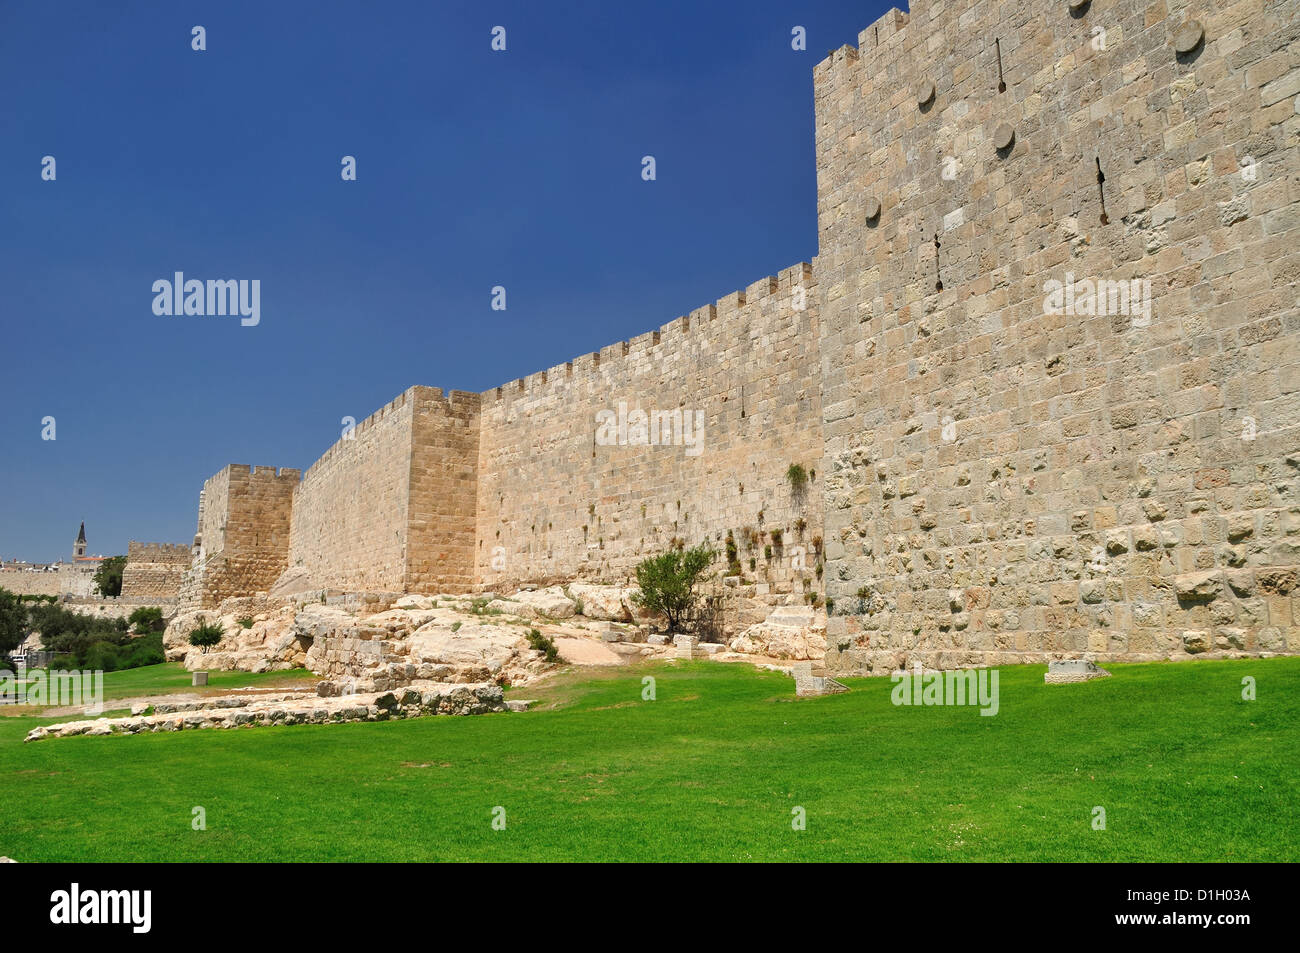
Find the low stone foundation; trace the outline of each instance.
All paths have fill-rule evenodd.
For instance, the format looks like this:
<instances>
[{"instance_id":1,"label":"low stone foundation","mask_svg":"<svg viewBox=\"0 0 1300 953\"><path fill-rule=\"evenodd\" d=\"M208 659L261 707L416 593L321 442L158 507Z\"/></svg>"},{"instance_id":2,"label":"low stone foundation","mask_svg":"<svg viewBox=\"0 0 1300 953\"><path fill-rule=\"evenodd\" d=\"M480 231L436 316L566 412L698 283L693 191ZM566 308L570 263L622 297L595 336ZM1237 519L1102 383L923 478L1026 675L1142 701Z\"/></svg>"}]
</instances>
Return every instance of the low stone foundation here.
<instances>
[{"instance_id":1,"label":"low stone foundation","mask_svg":"<svg viewBox=\"0 0 1300 953\"><path fill-rule=\"evenodd\" d=\"M131 734L199 729L378 721L434 715L468 715L509 710L500 687L493 684L432 684L416 687L412 685L397 691L361 694L335 698L300 697L271 700L257 697L212 699L206 707L195 710L160 712L115 718L75 721L34 728L24 741L83 735Z\"/></svg>"}]
</instances>

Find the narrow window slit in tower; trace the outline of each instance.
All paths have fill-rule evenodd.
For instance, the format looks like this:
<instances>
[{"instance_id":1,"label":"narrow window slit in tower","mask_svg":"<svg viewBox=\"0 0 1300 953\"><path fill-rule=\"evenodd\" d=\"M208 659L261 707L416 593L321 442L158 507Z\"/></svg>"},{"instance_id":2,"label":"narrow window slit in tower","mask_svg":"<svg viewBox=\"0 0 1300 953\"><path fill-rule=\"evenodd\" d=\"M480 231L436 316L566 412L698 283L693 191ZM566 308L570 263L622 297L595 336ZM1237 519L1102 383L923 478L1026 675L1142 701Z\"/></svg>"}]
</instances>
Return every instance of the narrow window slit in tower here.
<instances>
[{"instance_id":1,"label":"narrow window slit in tower","mask_svg":"<svg viewBox=\"0 0 1300 953\"><path fill-rule=\"evenodd\" d=\"M1096 157L1097 175L1097 181L1101 206L1101 211L1100 222L1104 225L1108 224L1108 218L1105 207L1104 187L1105 177L1101 169L1099 156Z\"/></svg>"},{"instance_id":2,"label":"narrow window slit in tower","mask_svg":"<svg viewBox=\"0 0 1300 953\"><path fill-rule=\"evenodd\" d=\"M943 284L940 275L939 252L941 245L937 233L934 234L934 245L936 253L936 291L943 291Z\"/></svg>"},{"instance_id":3,"label":"narrow window slit in tower","mask_svg":"<svg viewBox=\"0 0 1300 953\"><path fill-rule=\"evenodd\" d=\"M1002 63L1000 51L1000 39L995 38L995 46L997 57L997 62L999 79L998 84L998 92L1002 93L1006 91L1006 85L1004 81Z\"/></svg>"}]
</instances>

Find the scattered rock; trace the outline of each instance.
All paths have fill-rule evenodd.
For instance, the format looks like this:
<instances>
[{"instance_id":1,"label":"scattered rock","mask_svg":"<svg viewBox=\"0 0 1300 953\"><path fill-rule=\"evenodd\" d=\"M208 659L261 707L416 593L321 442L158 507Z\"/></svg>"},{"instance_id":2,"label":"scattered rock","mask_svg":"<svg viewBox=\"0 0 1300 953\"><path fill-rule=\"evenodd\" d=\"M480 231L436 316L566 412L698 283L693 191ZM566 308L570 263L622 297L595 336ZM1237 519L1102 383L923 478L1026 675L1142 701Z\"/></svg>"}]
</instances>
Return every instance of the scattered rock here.
<instances>
[{"instance_id":1,"label":"scattered rock","mask_svg":"<svg viewBox=\"0 0 1300 953\"><path fill-rule=\"evenodd\" d=\"M531 591L523 591L516 593L513 600L521 604L535 616L543 616L555 619L565 619L576 615L576 604L559 586Z\"/></svg>"},{"instance_id":2,"label":"scattered rock","mask_svg":"<svg viewBox=\"0 0 1300 953\"><path fill-rule=\"evenodd\" d=\"M822 660L826 652L826 619L824 613L807 606L781 606L772 612L765 621L752 625L731 640L730 646L733 651L770 657L797 660Z\"/></svg>"},{"instance_id":3,"label":"scattered rock","mask_svg":"<svg viewBox=\"0 0 1300 953\"><path fill-rule=\"evenodd\" d=\"M69 722L34 728L27 734L26 741L82 735L134 734L150 732L231 728L272 725L318 724L365 721L379 721L428 715L467 715L508 710L500 686L493 684L449 684L427 683L395 691L352 695L334 698L304 697L277 701L257 700L238 705L215 706L184 712L162 712L151 715Z\"/></svg>"},{"instance_id":4,"label":"scattered rock","mask_svg":"<svg viewBox=\"0 0 1300 953\"><path fill-rule=\"evenodd\" d=\"M1099 668L1093 661L1086 659L1049 660L1048 670L1044 677L1045 684L1059 684L1076 683L1110 676L1109 671Z\"/></svg>"},{"instance_id":5,"label":"scattered rock","mask_svg":"<svg viewBox=\"0 0 1300 953\"><path fill-rule=\"evenodd\" d=\"M571 598L581 604L583 616L590 619L620 622L633 622L640 612L632 598L640 591L635 587L604 586L591 584L573 583L566 588Z\"/></svg>"}]
</instances>

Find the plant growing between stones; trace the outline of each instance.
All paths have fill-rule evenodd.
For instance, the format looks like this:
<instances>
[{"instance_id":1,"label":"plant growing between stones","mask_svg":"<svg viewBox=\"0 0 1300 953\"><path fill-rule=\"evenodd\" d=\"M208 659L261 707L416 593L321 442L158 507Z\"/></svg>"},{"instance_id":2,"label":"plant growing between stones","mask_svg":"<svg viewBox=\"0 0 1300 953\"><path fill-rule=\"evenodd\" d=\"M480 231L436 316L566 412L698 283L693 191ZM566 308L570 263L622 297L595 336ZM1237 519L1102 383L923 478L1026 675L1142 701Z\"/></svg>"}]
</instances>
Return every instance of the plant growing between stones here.
<instances>
[{"instance_id":1,"label":"plant growing between stones","mask_svg":"<svg viewBox=\"0 0 1300 953\"><path fill-rule=\"evenodd\" d=\"M542 653L545 662L552 663L558 661L559 657L558 649L553 640L543 634L535 628L529 630L526 636L531 648Z\"/></svg>"},{"instance_id":2,"label":"plant growing between stones","mask_svg":"<svg viewBox=\"0 0 1300 953\"><path fill-rule=\"evenodd\" d=\"M856 594L858 601L858 615L866 614L868 603L870 596L870 590L865 586L858 588Z\"/></svg>"},{"instance_id":3,"label":"plant growing between stones","mask_svg":"<svg viewBox=\"0 0 1300 953\"><path fill-rule=\"evenodd\" d=\"M803 494L809 479L808 473L803 466L797 463L791 463L788 468L785 475L787 480L790 484L793 494L799 496Z\"/></svg>"},{"instance_id":4,"label":"plant growing between stones","mask_svg":"<svg viewBox=\"0 0 1300 953\"><path fill-rule=\"evenodd\" d=\"M251 616L245 616L238 619L237 621L240 626L245 629L251 629L255 623Z\"/></svg>"}]
</instances>

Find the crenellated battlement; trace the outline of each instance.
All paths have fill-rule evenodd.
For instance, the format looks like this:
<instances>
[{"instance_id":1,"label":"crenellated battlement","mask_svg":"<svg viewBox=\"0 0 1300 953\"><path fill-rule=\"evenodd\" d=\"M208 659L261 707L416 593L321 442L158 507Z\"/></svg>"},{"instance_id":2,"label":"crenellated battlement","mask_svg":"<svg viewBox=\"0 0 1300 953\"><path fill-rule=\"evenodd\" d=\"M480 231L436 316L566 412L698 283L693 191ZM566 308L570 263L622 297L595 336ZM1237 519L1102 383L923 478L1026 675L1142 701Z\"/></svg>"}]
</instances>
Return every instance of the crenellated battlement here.
<instances>
[{"instance_id":1,"label":"crenellated battlement","mask_svg":"<svg viewBox=\"0 0 1300 953\"><path fill-rule=\"evenodd\" d=\"M191 557L191 547L187 544L179 543L175 544L167 543L145 543L132 540L128 542L128 564L133 561L150 562L181 562L188 567Z\"/></svg>"},{"instance_id":2,"label":"crenellated battlement","mask_svg":"<svg viewBox=\"0 0 1300 953\"><path fill-rule=\"evenodd\" d=\"M155 543L144 543L132 540L128 542L127 561L123 570L121 596L128 600L168 602L176 601L181 588L185 573L189 570L192 558L191 547L185 544Z\"/></svg>"},{"instance_id":3,"label":"crenellated battlement","mask_svg":"<svg viewBox=\"0 0 1300 953\"><path fill-rule=\"evenodd\" d=\"M737 329L732 328L722 331L713 325L720 315L726 320L738 318L741 310L747 307L762 307L783 295L788 295L795 286L812 287L812 263L800 262L774 275L766 277L659 327L627 340L614 342L543 371L539 371L483 392L481 396L486 403L521 395L528 395L552 384L564 386L575 377L598 371L624 359L673 354L679 347L691 345L693 335L715 333L734 333Z\"/></svg>"}]
</instances>

